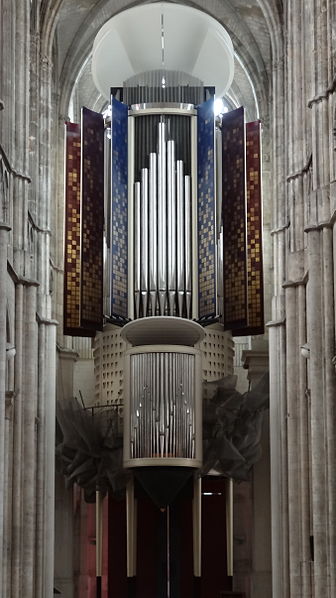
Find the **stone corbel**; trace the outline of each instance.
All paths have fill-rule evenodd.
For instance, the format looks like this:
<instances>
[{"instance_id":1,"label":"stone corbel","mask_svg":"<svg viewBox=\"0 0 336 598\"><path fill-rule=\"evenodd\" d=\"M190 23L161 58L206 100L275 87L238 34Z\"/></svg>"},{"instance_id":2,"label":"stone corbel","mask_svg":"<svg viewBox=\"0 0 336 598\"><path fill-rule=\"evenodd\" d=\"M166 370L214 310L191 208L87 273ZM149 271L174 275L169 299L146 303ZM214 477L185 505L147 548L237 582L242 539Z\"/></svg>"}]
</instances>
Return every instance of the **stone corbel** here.
<instances>
[{"instance_id":1,"label":"stone corbel","mask_svg":"<svg viewBox=\"0 0 336 598\"><path fill-rule=\"evenodd\" d=\"M247 377L250 383L252 388L264 374L268 371L269 367L269 361L268 352L263 350L247 350L242 353L243 368L248 370L248 374Z\"/></svg>"}]
</instances>

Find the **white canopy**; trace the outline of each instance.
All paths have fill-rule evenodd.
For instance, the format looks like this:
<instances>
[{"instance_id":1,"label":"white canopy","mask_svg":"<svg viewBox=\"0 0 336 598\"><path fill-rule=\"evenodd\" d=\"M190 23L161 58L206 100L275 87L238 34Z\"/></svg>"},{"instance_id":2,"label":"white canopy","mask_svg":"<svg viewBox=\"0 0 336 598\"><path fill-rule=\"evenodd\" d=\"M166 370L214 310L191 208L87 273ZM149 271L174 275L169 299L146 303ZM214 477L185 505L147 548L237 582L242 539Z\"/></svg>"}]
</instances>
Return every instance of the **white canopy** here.
<instances>
[{"instance_id":1,"label":"white canopy","mask_svg":"<svg viewBox=\"0 0 336 598\"><path fill-rule=\"evenodd\" d=\"M215 85L217 97L222 96L231 85L234 69L233 47L229 35L220 23L206 13L191 7L174 3L159 2L139 5L120 13L105 23L95 38L93 49L92 68L93 79L98 89L108 100L111 86L121 86L129 78L143 72L159 69L185 72L199 79L206 85Z\"/></svg>"}]
</instances>

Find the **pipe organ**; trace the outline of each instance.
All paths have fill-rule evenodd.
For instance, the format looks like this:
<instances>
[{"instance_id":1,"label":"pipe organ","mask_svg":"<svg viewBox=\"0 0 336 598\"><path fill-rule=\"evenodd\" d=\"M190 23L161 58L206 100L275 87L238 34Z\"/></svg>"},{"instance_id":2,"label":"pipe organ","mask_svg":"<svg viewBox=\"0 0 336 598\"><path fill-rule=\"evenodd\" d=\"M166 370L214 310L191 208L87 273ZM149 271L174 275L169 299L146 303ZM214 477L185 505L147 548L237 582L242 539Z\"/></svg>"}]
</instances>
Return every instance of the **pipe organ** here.
<instances>
[{"instance_id":1,"label":"pipe organ","mask_svg":"<svg viewBox=\"0 0 336 598\"><path fill-rule=\"evenodd\" d=\"M145 487L151 475L150 488L154 495L155 477L161 468L166 468L167 490L172 488L177 469L188 479L202 465L202 442L201 351L194 346L204 337L204 326L219 322L224 330L231 330L234 335L263 333L260 138L260 122L245 124L245 109L237 108L215 120L214 107L215 80L212 88L204 78L208 71L199 58L193 74L176 69L176 54L171 68L162 63L170 60L167 46L169 14L182 8L174 4L158 3L125 11L126 16L133 11L160 11L161 57L157 66L141 70L125 77L122 85L117 81L110 97L110 115L104 119L101 115L83 107L81 125L66 124L66 198L64 320L64 334L93 336L107 324L123 327L122 337L129 345L124 358L124 466L131 469ZM96 38L92 60L98 88L106 95L104 67L105 54L113 55L106 43L116 44L114 25L108 22ZM215 48L221 35L221 49L233 64L232 44L223 28L207 15L189 7L183 7L192 18L206 23L204 36L209 47ZM200 575L200 500L195 499L194 524L195 575ZM131 483L128 490L129 538L134 538L135 513L134 487ZM129 547L128 576L135 576L134 555ZM195 477L195 496L200 496L199 480ZM111 21L123 22L121 13ZM227 75L224 88L230 85L231 76ZM216 72L226 69L220 63Z\"/></svg>"},{"instance_id":2,"label":"pipe organ","mask_svg":"<svg viewBox=\"0 0 336 598\"><path fill-rule=\"evenodd\" d=\"M189 105L181 108L176 108L174 113L170 115L161 114L154 124L154 129L157 133L156 150L142 157L142 163L147 165L135 170L138 174L132 183L133 189L132 199L134 216L134 231L132 247L134 270L133 282L134 294L134 318L161 315L178 316L192 318L192 260L191 241L193 237L192 224L191 184L190 165L177 157L176 139L170 138L170 124L173 119L180 120L179 113L190 113L189 120L194 117L194 111ZM135 119L135 129L142 128L139 119L146 119L145 125L153 126L152 121L147 122L147 115L136 115L141 109L130 111L137 116L130 116ZM182 129L188 138L190 146L190 121ZM136 157L135 162L141 162L141 157ZM151 109L146 107L145 111L150 113Z\"/></svg>"}]
</instances>

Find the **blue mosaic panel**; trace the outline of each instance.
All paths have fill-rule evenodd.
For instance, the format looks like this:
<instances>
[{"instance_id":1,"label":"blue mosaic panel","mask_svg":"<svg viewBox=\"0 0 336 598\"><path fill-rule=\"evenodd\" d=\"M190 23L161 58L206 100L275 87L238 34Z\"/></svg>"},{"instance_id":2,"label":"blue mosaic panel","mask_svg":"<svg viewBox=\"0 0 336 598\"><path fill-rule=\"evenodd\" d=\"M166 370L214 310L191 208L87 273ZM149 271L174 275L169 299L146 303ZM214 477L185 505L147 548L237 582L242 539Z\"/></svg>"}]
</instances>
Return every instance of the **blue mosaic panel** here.
<instances>
[{"instance_id":1,"label":"blue mosaic panel","mask_svg":"<svg viewBox=\"0 0 336 598\"><path fill-rule=\"evenodd\" d=\"M111 315L127 318L128 314L128 106L111 97L111 104L112 108L111 125L111 228L111 307Z\"/></svg>"},{"instance_id":2,"label":"blue mosaic panel","mask_svg":"<svg viewBox=\"0 0 336 598\"><path fill-rule=\"evenodd\" d=\"M82 108L81 131L81 144L82 148L81 161L81 325L86 328L90 328L94 330L101 330L103 325L103 237L104 215L104 120L102 115L86 108Z\"/></svg>"},{"instance_id":3,"label":"blue mosaic panel","mask_svg":"<svg viewBox=\"0 0 336 598\"><path fill-rule=\"evenodd\" d=\"M216 303L216 234L215 217L216 213L215 196L215 174L214 151L214 100L213 98L197 107L198 143L198 273L199 279L198 283L199 299L199 318L207 316L215 316L217 308Z\"/></svg>"}]
</instances>

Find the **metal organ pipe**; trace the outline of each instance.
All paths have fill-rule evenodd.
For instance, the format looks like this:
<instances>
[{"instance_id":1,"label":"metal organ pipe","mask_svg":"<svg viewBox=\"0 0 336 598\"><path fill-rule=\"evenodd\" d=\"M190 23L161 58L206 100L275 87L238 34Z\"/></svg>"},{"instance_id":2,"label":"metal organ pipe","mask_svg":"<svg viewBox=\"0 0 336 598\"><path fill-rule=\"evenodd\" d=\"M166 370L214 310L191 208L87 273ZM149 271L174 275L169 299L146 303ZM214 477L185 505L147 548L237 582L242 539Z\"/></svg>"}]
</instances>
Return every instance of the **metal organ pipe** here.
<instances>
[{"instance_id":1,"label":"metal organ pipe","mask_svg":"<svg viewBox=\"0 0 336 598\"><path fill-rule=\"evenodd\" d=\"M175 141L171 140L168 140L167 145L167 205L168 251L168 291L169 315L173 315L174 313L176 289L176 191L175 158Z\"/></svg>"},{"instance_id":2,"label":"metal organ pipe","mask_svg":"<svg viewBox=\"0 0 336 598\"><path fill-rule=\"evenodd\" d=\"M166 204L166 125L164 122L160 122L158 126L158 275L159 307L160 315L164 315L166 303L167 279L167 251L166 242L167 234L166 227L167 223Z\"/></svg>"},{"instance_id":3,"label":"metal organ pipe","mask_svg":"<svg viewBox=\"0 0 336 598\"><path fill-rule=\"evenodd\" d=\"M142 307L143 316L147 316L148 294L148 169L144 167L141 171L141 285Z\"/></svg>"},{"instance_id":4,"label":"metal organ pipe","mask_svg":"<svg viewBox=\"0 0 336 598\"><path fill-rule=\"evenodd\" d=\"M157 291L157 155L154 153L150 153L149 160L149 285L151 309L151 314L156 315Z\"/></svg>"},{"instance_id":5,"label":"metal organ pipe","mask_svg":"<svg viewBox=\"0 0 336 598\"><path fill-rule=\"evenodd\" d=\"M185 229L185 280L186 302L186 317L191 318L192 275L191 252L191 195L190 191L191 189L191 185L190 176L186 175L184 180L185 188L185 213L184 217Z\"/></svg>"},{"instance_id":6,"label":"metal organ pipe","mask_svg":"<svg viewBox=\"0 0 336 598\"><path fill-rule=\"evenodd\" d=\"M141 218L140 216L141 212L140 201L141 187L140 182L136 182L134 186L134 283L135 305L135 312L137 319L140 314L140 303L141 281L141 239L140 234Z\"/></svg>"},{"instance_id":7,"label":"metal organ pipe","mask_svg":"<svg viewBox=\"0 0 336 598\"><path fill-rule=\"evenodd\" d=\"M171 350L154 352L155 346L150 350L131 355L129 364L130 368L130 410L129 414L130 420L129 457L133 459L172 458L195 459L196 408L198 408L195 399L196 380L195 375L195 353L176 352Z\"/></svg>"},{"instance_id":8,"label":"metal organ pipe","mask_svg":"<svg viewBox=\"0 0 336 598\"><path fill-rule=\"evenodd\" d=\"M168 126L165 122L154 120L150 116L141 120L140 128L146 140L143 144L137 159L138 163L144 163L147 155L149 168L142 167L140 171L141 181L134 184L134 272L135 318L157 315L166 315L192 318L193 272L194 265L192 257L193 233L193 222L191 195L192 182L189 174L184 175L185 166L183 160L176 160L177 146L174 139L167 140ZM157 126L157 153L145 151L154 144L153 128ZM175 132L178 136L178 127L174 120ZM185 127L181 118L182 134Z\"/></svg>"},{"instance_id":9,"label":"metal organ pipe","mask_svg":"<svg viewBox=\"0 0 336 598\"><path fill-rule=\"evenodd\" d=\"M179 159L177 162L177 281L178 303L178 313L181 318L183 314L183 304L185 285L185 280L184 245L184 190L183 167L183 162Z\"/></svg>"}]
</instances>

